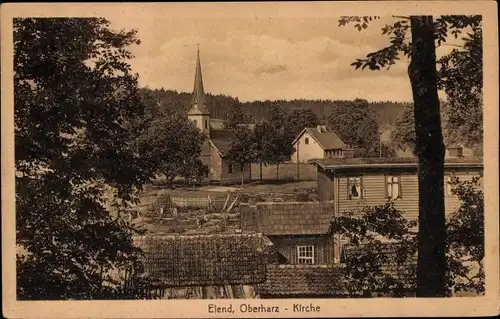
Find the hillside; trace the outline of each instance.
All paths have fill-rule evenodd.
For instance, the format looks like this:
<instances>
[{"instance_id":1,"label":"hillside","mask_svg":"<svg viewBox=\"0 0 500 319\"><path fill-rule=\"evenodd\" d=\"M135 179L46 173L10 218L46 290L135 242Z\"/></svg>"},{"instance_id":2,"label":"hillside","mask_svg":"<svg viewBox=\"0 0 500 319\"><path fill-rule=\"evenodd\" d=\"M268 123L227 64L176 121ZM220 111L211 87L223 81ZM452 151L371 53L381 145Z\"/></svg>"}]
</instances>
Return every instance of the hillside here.
<instances>
[{"instance_id":1,"label":"hillside","mask_svg":"<svg viewBox=\"0 0 500 319\"><path fill-rule=\"evenodd\" d=\"M349 101L337 100L308 100L304 99L294 100L289 100L241 102L236 98L224 95L213 95L208 93L206 96L207 107L211 113L213 118L224 118L235 105L239 104L256 120L263 120L267 119L269 109L274 105L278 104L285 108L290 110L300 108L304 109L309 108L315 113L320 120L325 120L335 105L346 103ZM143 94L150 94L156 101L160 101L165 107L183 108L187 111L190 107L191 93L179 92L171 90L153 90L145 88L141 90ZM388 101L373 101L369 103L378 116L378 123L381 125L392 125L403 109L405 103Z\"/></svg>"}]
</instances>

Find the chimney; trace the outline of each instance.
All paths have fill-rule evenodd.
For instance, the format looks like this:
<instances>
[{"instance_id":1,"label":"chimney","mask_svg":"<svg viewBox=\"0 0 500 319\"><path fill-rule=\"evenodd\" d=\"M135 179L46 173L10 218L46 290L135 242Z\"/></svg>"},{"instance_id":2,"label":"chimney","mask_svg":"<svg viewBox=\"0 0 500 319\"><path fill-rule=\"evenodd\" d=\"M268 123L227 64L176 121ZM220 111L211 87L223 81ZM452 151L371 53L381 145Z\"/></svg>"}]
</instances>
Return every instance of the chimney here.
<instances>
[{"instance_id":1,"label":"chimney","mask_svg":"<svg viewBox=\"0 0 500 319\"><path fill-rule=\"evenodd\" d=\"M345 148L341 151L343 152L343 157L346 158L353 158L354 156L354 149L352 148Z\"/></svg>"},{"instance_id":2,"label":"chimney","mask_svg":"<svg viewBox=\"0 0 500 319\"><path fill-rule=\"evenodd\" d=\"M326 132L327 128L326 130L326 125L317 125L317 131L321 133L322 133Z\"/></svg>"},{"instance_id":3,"label":"chimney","mask_svg":"<svg viewBox=\"0 0 500 319\"><path fill-rule=\"evenodd\" d=\"M448 148L448 157L453 158L458 158L463 157L463 148L460 146L453 146Z\"/></svg>"}]
</instances>

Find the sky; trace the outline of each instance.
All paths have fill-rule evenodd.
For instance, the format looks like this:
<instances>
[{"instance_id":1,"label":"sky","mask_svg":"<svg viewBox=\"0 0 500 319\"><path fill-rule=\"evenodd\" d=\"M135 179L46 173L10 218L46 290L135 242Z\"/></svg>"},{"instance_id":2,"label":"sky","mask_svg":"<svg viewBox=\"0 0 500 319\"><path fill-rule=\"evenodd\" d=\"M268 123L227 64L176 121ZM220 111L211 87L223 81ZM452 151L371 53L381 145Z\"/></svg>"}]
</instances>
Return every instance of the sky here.
<instances>
[{"instance_id":1,"label":"sky","mask_svg":"<svg viewBox=\"0 0 500 319\"><path fill-rule=\"evenodd\" d=\"M403 57L392 69L376 71L356 70L350 65L353 61L387 45L390 38L381 34L381 27L395 19L389 15L371 23L368 29L360 32L351 25L343 27L338 26L339 16L324 10L321 6L309 7L307 13L299 14L295 11L285 12L264 6L236 7L207 4L203 6L164 6L154 11L138 10L133 14L128 11L116 11L106 17L114 29L137 29L141 44L130 48L136 58L131 61L132 69L139 74L140 86L170 89L182 92L191 92L193 88L196 54L196 44L199 44L205 91L214 94L223 94L236 97L241 101L288 99L347 99L362 98L370 100L412 101L412 94L407 72L408 61Z\"/></svg>"}]
</instances>

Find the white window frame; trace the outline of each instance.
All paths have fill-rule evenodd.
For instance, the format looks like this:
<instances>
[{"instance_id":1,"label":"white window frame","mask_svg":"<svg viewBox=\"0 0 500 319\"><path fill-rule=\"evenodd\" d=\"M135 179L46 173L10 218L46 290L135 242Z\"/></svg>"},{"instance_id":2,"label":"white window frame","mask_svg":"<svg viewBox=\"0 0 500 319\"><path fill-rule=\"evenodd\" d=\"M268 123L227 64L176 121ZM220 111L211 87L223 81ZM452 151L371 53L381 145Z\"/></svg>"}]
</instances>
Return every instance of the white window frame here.
<instances>
[{"instance_id":1,"label":"white window frame","mask_svg":"<svg viewBox=\"0 0 500 319\"><path fill-rule=\"evenodd\" d=\"M455 195L452 193L452 189L455 187L451 184L453 175L445 175L445 181L444 186L445 190L445 194L447 197L451 197Z\"/></svg>"},{"instance_id":2,"label":"white window frame","mask_svg":"<svg viewBox=\"0 0 500 319\"><path fill-rule=\"evenodd\" d=\"M393 200L399 199L402 197L401 194L401 176L399 175L386 175L385 183L386 191L386 197ZM394 184L398 186L398 194L395 198L393 195Z\"/></svg>"},{"instance_id":3,"label":"white window frame","mask_svg":"<svg viewBox=\"0 0 500 319\"><path fill-rule=\"evenodd\" d=\"M353 200L359 200L364 198L364 192L362 176L348 176L347 179L347 191L348 199ZM359 189L358 196L354 197L352 196L351 191L352 187L353 183L354 185L359 184Z\"/></svg>"},{"instance_id":4,"label":"white window frame","mask_svg":"<svg viewBox=\"0 0 500 319\"><path fill-rule=\"evenodd\" d=\"M300 245L302 246L297 246L297 263L300 264L314 264L315 251L314 250L314 245Z\"/></svg>"}]
</instances>

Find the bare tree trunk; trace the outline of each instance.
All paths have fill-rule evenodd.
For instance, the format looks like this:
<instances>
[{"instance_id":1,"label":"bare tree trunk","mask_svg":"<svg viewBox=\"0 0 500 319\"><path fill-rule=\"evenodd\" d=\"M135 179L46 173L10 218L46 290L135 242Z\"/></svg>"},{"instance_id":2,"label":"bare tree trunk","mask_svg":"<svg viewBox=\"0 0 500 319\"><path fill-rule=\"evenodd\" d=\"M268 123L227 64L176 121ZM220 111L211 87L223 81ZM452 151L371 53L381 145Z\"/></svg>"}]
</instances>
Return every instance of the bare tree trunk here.
<instances>
[{"instance_id":1,"label":"bare tree trunk","mask_svg":"<svg viewBox=\"0 0 500 319\"><path fill-rule=\"evenodd\" d=\"M412 44L412 54L409 73L413 93L416 137L416 154L418 158L419 214L418 253L417 280L417 297L440 297L445 295L445 222L444 199L444 156L445 152L441 128L440 111L436 80L436 62L434 36L434 29L432 16L411 16Z\"/></svg>"}]
</instances>

